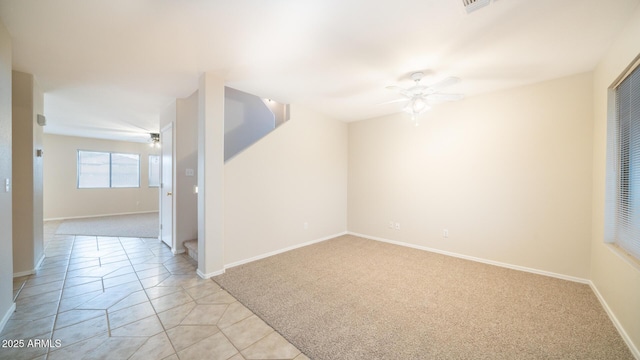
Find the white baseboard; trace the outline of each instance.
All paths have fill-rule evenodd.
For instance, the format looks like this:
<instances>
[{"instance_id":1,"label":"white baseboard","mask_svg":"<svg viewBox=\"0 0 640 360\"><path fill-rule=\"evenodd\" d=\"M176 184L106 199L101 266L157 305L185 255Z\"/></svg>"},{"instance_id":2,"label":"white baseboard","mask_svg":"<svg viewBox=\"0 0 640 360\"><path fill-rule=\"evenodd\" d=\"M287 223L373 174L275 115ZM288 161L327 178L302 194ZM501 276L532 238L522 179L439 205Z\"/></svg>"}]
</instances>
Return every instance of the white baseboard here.
<instances>
[{"instance_id":1,"label":"white baseboard","mask_svg":"<svg viewBox=\"0 0 640 360\"><path fill-rule=\"evenodd\" d=\"M5 314L3 316L1 320L0 321L0 332L1 334L8 321L12 315L15 311L16 310L16 306L15 302L12 302L12 304Z\"/></svg>"},{"instance_id":2,"label":"white baseboard","mask_svg":"<svg viewBox=\"0 0 640 360\"><path fill-rule=\"evenodd\" d=\"M246 259L238 261L228 264L224 265L223 269L215 271L208 273L202 273L199 269L196 271L197 275L204 279L207 279L219 275L224 274L227 269L245 264L262 259L295 249L310 245L331 239L339 236L346 235L347 233L346 231L318 239L295 245L281 249L259 255Z\"/></svg>"},{"instance_id":3,"label":"white baseboard","mask_svg":"<svg viewBox=\"0 0 640 360\"><path fill-rule=\"evenodd\" d=\"M348 232L348 234L360 237L383 242L416 249L440 254L473 261L487 264L536 274L552 277L579 283L588 284L591 282L587 279L581 278L532 268L506 263L455 253L413 244L376 237L352 232Z\"/></svg>"},{"instance_id":4,"label":"white baseboard","mask_svg":"<svg viewBox=\"0 0 640 360\"><path fill-rule=\"evenodd\" d=\"M596 295L612 322L636 359L640 360L640 352L622 326L592 281L587 279L536 269L484 259L422 246L361 234L352 232L347 232L351 235L411 248L432 252L454 257L502 267L551 277L589 285Z\"/></svg>"},{"instance_id":5,"label":"white baseboard","mask_svg":"<svg viewBox=\"0 0 640 360\"><path fill-rule=\"evenodd\" d=\"M35 274L42 264L45 258L45 256L44 252L43 252L35 267L32 269L24 271L18 272L14 272L13 274L13 278L14 278L31 275Z\"/></svg>"},{"instance_id":6,"label":"white baseboard","mask_svg":"<svg viewBox=\"0 0 640 360\"><path fill-rule=\"evenodd\" d=\"M262 259L282 253L306 246L314 244L328 240L339 236L346 235L347 233L346 231L318 239L295 245L291 246L281 249L259 255L246 259L238 261L225 265L224 268L227 269L248 263Z\"/></svg>"},{"instance_id":7,"label":"white baseboard","mask_svg":"<svg viewBox=\"0 0 640 360\"><path fill-rule=\"evenodd\" d=\"M17 278L19 277L31 275L35 274L35 270L26 270L28 271L14 272L13 274L13 278Z\"/></svg>"},{"instance_id":8,"label":"white baseboard","mask_svg":"<svg viewBox=\"0 0 640 360\"><path fill-rule=\"evenodd\" d=\"M202 278L207 279L225 273L226 269L252 262L292 250L324 241L347 234L373 240L416 249L473 261L501 267L510 269L532 273L589 285L596 295L611 320L636 359L640 360L640 352L626 332L596 287L591 280L527 267L495 261L451 252L382 238L348 231L340 233L296 245L256 256L250 258L225 265L224 269L205 274L197 270L197 274Z\"/></svg>"},{"instance_id":9,"label":"white baseboard","mask_svg":"<svg viewBox=\"0 0 640 360\"><path fill-rule=\"evenodd\" d=\"M212 272L206 274L202 273L198 268L196 272L197 274L197 275L204 279L208 279L215 276L219 275L224 274L225 270L224 269Z\"/></svg>"},{"instance_id":10,"label":"white baseboard","mask_svg":"<svg viewBox=\"0 0 640 360\"><path fill-rule=\"evenodd\" d=\"M154 211L129 212L122 213L104 214L94 215L90 215L74 216L68 217L48 218L42 220L44 221L60 221L78 219L84 219L100 217L116 216L123 215L133 215L140 214L157 213L160 211L156 210Z\"/></svg>"},{"instance_id":11,"label":"white baseboard","mask_svg":"<svg viewBox=\"0 0 640 360\"><path fill-rule=\"evenodd\" d=\"M633 342L611 309L598 289L592 281L589 281L589 285L593 291L603 307L605 311L611 320L621 336L629 348L633 355L637 360L640 360L640 351Z\"/></svg>"},{"instance_id":12,"label":"white baseboard","mask_svg":"<svg viewBox=\"0 0 640 360\"><path fill-rule=\"evenodd\" d=\"M324 241L347 234L364 238L416 249L445 255L502 267L557 278L585 284L589 284L590 280L582 278L536 269L490 260L455 253L427 247L401 242L367 235L348 231L340 233L303 243L263 254L228 264L223 267L227 269L279 254L288 251Z\"/></svg>"},{"instance_id":13,"label":"white baseboard","mask_svg":"<svg viewBox=\"0 0 640 360\"><path fill-rule=\"evenodd\" d=\"M171 249L172 253L175 255L176 255L180 254L185 253L185 249L183 248L181 249Z\"/></svg>"},{"instance_id":14,"label":"white baseboard","mask_svg":"<svg viewBox=\"0 0 640 360\"><path fill-rule=\"evenodd\" d=\"M34 269L34 273L39 269L45 259L45 255L44 250Z\"/></svg>"}]
</instances>

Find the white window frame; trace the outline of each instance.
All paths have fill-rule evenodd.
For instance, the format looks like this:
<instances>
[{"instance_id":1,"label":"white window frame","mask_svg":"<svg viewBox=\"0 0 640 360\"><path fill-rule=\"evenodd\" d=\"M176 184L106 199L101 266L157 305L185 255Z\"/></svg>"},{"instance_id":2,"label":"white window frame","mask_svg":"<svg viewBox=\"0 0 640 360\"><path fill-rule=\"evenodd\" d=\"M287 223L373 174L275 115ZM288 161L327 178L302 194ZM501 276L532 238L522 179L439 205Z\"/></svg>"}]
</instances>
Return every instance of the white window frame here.
<instances>
[{"instance_id":1,"label":"white window frame","mask_svg":"<svg viewBox=\"0 0 640 360\"><path fill-rule=\"evenodd\" d=\"M160 181L161 171L160 172L161 165L160 163L161 159L161 155L149 154L148 157L149 166L148 175L148 187L154 188L156 187L160 187ZM157 158L157 178L155 179L152 178L152 167L153 161L152 163L152 158ZM153 183L152 179L153 180L154 180L158 183Z\"/></svg>"},{"instance_id":2,"label":"white window frame","mask_svg":"<svg viewBox=\"0 0 640 360\"><path fill-rule=\"evenodd\" d=\"M77 168L76 185L77 189L104 189L111 188L115 189L134 188L140 188L140 154L133 153L115 152L104 151L88 150L82 150L78 149L76 158ZM82 152L90 153L109 154L109 176L108 186L81 186L81 170L80 157ZM113 186L113 166L112 159L114 154L121 155L132 155L137 157L137 185L133 186Z\"/></svg>"},{"instance_id":3,"label":"white window frame","mask_svg":"<svg viewBox=\"0 0 640 360\"><path fill-rule=\"evenodd\" d=\"M608 94L607 123L607 148L606 171L605 206L605 232L604 241L612 245L635 265L640 267L640 206L629 205L634 193L636 197L640 196L640 176L630 173L633 164L624 161L630 161L629 152L633 152L636 156L640 156L640 151L637 151L639 144L629 145L634 142L640 143L640 131L626 133L631 141L621 141L621 134L618 103L618 90L622 83L634 75L632 91L640 92L640 80L636 85L636 79L640 79L640 55L634 61L612 85L609 89ZM634 115L630 121L634 122L640 130L640 120Z\"/></svg>"}]
</instances>

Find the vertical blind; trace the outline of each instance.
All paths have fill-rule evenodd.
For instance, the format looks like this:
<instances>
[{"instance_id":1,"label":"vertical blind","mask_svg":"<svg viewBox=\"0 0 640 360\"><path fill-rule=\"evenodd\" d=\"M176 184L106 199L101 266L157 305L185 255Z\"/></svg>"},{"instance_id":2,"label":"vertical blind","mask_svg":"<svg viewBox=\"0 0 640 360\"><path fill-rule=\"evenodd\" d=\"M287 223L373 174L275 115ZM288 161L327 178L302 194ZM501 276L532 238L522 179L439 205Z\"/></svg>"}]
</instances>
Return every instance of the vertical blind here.
<instances>
[{"instance_id":1,"label":"vertical blind","mask_svg":"<svg viewBox=\"0 0 640 360\"><path fill-rule=\"evenodd\" d=\"M618 245L640 260L640 67L636 67L615 89L617 130L617 173L615 231L614 240Z\"/></svg>"}]
</instances>

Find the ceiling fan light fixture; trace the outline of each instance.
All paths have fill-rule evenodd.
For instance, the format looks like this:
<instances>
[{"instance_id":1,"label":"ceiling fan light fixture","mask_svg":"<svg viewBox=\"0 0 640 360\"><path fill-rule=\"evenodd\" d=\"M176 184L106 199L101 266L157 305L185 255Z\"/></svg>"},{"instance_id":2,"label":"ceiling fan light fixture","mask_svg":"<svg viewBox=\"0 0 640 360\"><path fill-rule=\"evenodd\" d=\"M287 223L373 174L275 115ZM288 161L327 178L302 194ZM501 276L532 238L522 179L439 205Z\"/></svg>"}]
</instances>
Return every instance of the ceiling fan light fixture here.
<instances>
[{"instance_id":1,"label":"ceiling fan light fixture","mask_svg":"<svg viewBox=\"0 0 640 360\"><path fill-rule=\"evenodd\" d=\"M413 116L420 114L431 109L431 106L423 99L418 97L418 98L411 99L407 105L405 106L403 110Z\"/></svg>"},{"instance_id":2,"label":"ceiling fan light fixture","mask_svg":"<svg viewBox=\"0 0 640 360\"><path fill-rule=\"evenodd\" d=\"M158 133L150 133L150 138L149 142L151 147L158 148L160 147L160 134Z\"/></svg>"},{"instance_id":3,"label":"ceiling fan light fixture","mask_svg":"<svg viewBox=\"0 0 640 360\"><path fill-rule=\"evenodd\" d=\"M416 98L411 99L407 105L403 110L411 115L411 119L414 123L418 127L419 123L417 116L431 109L431 107L423 98L419 97L414 97Z\"/></svg>"},{"instance_id":4,"label":"ceiling fan light fixture","mask_svg":"<svg viewBox=\"0 0 640 360\"><path fill-rule=\"evenodd\" d=\"M447 101L460 100L463 96L459 94L442 94L439 89L458 83L459 79L454 77L448 77L429 85L421 85L420 82L424 77L424 73L420 72L411 73L411 78L416 84L409 88L403 88L396 86L388 86L387 89L393 90L399 92L405 98L398 101L408 101L402 110L411 115L412 120L418 125L417 116L431 109L431 104L437 103L441 101Z\"/></svg>"}]
</instances>

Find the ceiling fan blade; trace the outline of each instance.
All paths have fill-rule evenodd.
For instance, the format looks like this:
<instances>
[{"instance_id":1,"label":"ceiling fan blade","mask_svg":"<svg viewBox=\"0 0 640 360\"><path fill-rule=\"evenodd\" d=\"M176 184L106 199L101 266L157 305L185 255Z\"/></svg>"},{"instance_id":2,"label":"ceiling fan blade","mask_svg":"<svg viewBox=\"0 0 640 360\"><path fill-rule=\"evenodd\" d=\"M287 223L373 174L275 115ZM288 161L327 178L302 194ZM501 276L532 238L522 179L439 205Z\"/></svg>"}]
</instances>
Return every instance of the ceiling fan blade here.
<instances>
[{"instance_id":1,"label":"ceiling fan blade","mask_svg":"<svg viewBox=\"0 0 640 360\"><path fill-rule=\"evenodd\" d=\"M428 95L428 100L438 102L443 101L455 101L460 100L464 98L464 95L460 94L443 94L438 93L434 94Z\"/></svg>"},{"instance_id":2,"label":"ceiling fan blade","mask_svg":"<svg viewBox=\"0 0 640 360\"><path fill-rule=\"evenodd\" d=\"M460 80L459 78L455 77L448 77L446 78L428 86L428 87L436 90L450 86L459 82Z\"/></svg>"},{"instance_id":3,"label":"ceiling fan blade","mask_svg":"<svg viewBox=\"0 0 640 360\"><path fill-rule=\"evenodd\" d=\"M407 98L411 98L413 95L411 92L406 89L402 88L398 86L387 86L386 89L391 90L398 92L403 95L407 97Z\"/></svg>"},{"instance_id":4,"label":"ceiling fan blade","mask_svg":"<svg viewBox=\"0 0 640 360\"><path fill-rule=\"evenodd\" d=\"M384 105L392 103L403 102L409 101L409 99L397 99L395 100L387 101L385 102L379 103L376 105Z\"/></svg>"}]
</instances>

